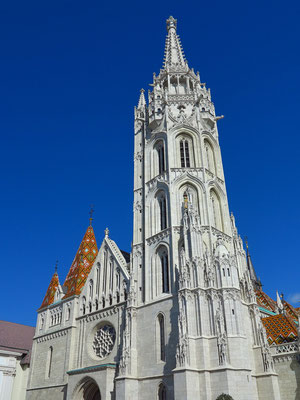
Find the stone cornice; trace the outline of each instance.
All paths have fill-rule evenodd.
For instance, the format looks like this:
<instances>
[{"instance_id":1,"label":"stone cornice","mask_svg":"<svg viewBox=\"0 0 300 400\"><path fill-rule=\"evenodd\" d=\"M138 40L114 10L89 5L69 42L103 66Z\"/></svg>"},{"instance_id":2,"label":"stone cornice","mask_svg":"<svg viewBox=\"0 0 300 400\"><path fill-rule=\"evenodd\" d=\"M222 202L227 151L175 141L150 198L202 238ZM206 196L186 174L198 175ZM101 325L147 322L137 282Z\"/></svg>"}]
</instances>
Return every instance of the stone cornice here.
<instances>
[{"instance_id":1,"label":"stone cornice","mask_svg":"<svg viewBox=\"0 0 300 400\"><path fill-rule=\"evenodd\" d=\"M102 370L109 368L114 369L116 368L116 364L114 363L106 363L108 364L103 364L91 366L86 367L74 370L67 371L68 376L69 375L73 375L90 372L94 372Z\"/></svg>"}]
</instances>

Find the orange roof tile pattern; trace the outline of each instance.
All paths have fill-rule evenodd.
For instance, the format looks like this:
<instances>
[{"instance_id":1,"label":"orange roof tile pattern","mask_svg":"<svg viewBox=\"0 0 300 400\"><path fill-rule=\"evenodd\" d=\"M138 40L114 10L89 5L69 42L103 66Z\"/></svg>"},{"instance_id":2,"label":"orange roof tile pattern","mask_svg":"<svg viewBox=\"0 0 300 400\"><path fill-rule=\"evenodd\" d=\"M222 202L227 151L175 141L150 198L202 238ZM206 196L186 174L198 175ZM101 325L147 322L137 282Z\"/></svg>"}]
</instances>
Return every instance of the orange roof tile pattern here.
<instances>
[{"instance_id":1,"label":"orange roof tile pattern","mask_svg":"<svg viewBox=\"0 0 300 400\"><path fill-rule=\"evenodd\" d=\"M55 293L57 288L59 285L59 281L58 274L55 272L53 275L48 288L45 296L41 306L40 308L42 308L46 307L50 305L54 302Z\"/></svg>"},{"instance_id":2,"label":"orange roof tile pattern","mask_svg":"<svg viewBox=\"0 0 300 400\"><path fill-rule=\"evenodd\" d=\"M278 314L270 317L262 318L262 322L266 330L267 338L269 345L278 344L295 341L297 338L297 331L296 327L286 316L282 314Z\"/></svg>"},{"instance_id":3,"label":"orange roof tile pattern","mask_svg":"<svg viewBox=\"0 0 300 400\"><path fill-rule=\"evenodd\" d=\"M296 321L298 320L298 315L300 315L299 311L290 304L284 300L283 299L283 303L284 309L289 317L293 320Z\"/></svg>"},{"instance_id":4,"label":"orange roof tile pattern","mask_svg":"<svg viewBox=\"0 0 300 400\"><path fill-rule=\"evenodd\" d=\"M76 254L72 264L65 281L64 285L67 289L66 293L64 297L65 298L75 295L79 295L84 285L91 270L93 264L97 255L98 251L96 240L92 226L89 226L85 234Z\"/></svg>"},{"instance_id":5,"label":"orange roof tile pattern","mask_svg":"<svg viewBox=\"0 0 300 400\"><path fill-rule=\"evenodd\" d=\"M277 310L277 306L276 302L272 299L265 293L262 291L260 290L256 292L256 294L257 302L258 306L262 307L272 312L276 312Z\"/></svg>"}]
</instances>

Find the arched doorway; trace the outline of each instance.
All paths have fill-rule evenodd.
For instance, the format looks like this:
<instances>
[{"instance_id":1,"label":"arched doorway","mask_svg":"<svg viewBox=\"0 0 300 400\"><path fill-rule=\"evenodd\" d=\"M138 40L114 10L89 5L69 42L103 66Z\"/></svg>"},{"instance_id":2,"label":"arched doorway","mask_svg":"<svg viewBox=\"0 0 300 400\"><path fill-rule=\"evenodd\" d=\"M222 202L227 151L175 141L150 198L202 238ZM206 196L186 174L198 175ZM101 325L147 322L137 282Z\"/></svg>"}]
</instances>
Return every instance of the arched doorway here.
<instances>
[{"instance_id":1,"label":"arched doorway","mask_svg":"<svg viewBox=\"0 0 300 400\"><path fill-rule=\"evenodd\" d=\"M99 388L97 384L93 379L89 378L85 378L81 383L74 398L74 400L101 400L101 396Z\"/></svg>"}]
</instances>

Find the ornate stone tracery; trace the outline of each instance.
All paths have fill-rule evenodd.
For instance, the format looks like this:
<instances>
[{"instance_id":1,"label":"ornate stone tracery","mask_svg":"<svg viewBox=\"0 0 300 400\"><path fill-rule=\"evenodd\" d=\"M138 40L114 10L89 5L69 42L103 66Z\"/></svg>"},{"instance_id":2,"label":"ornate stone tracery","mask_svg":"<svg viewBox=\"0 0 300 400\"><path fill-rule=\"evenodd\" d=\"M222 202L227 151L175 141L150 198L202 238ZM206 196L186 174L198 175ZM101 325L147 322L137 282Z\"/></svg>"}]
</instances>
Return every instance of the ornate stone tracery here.
<instances>
[{"instance_id":1,"label":"ornate stone tracery","mask_svg":"<svg viewBox=\"0 0 300 400\"><path fill-rule=\"evenodd\" d=\"M116 338L116 333L115 329L112 325L108 324L105 324L99 328L95 334L93 342L93 348L96 355L101 359L103 359L107 357L111 352L114 346L114 345Z\"/></svg>"}]
</instances>

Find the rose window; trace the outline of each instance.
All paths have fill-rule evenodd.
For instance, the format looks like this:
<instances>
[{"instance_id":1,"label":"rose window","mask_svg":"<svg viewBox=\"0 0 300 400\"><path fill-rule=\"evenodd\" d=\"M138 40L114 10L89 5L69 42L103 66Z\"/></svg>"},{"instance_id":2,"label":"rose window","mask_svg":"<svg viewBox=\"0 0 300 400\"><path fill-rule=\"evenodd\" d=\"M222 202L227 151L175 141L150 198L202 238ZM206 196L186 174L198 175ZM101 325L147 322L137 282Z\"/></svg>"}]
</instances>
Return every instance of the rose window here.
<instances>
[{"instance_id":1,"label":"rose window","mask_svg":"<svg viewBox=\"0 0 300 400\"><path fill-rule=\"evenodd\" d=\"M116 332L113 326L111 325L105 325L100 328L99 328L95 334L93 344L93 348L95 352L96 355L102 359L108 356L111 352L113 348L115 342L116 336Z\"/></svg>"}]
</instances>

